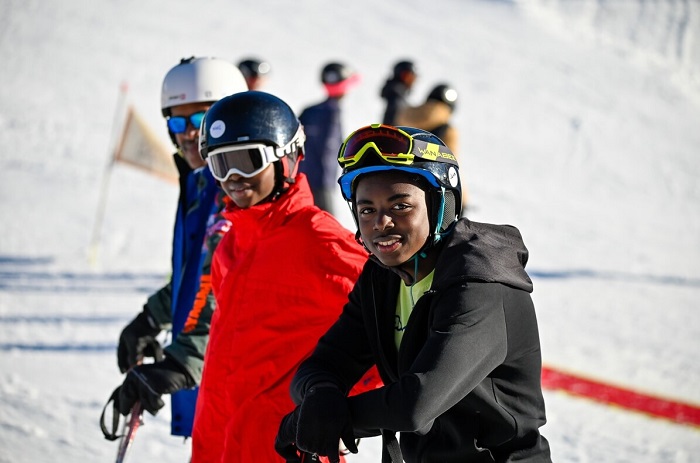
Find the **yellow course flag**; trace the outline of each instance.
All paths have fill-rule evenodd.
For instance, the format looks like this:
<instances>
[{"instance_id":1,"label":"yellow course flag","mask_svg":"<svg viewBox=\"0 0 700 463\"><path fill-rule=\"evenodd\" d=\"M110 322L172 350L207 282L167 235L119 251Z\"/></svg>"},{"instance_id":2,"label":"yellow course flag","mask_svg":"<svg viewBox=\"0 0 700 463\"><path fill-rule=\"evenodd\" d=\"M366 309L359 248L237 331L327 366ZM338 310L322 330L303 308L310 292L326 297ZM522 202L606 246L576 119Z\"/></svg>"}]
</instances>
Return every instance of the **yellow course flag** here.
<instances>
[{"instance_id":1,"label":"yellow course flag","mask_svg":"<svg viewBox=\"0 0 700 463\"><path fill-rule=\"evenodd\" d=\"M145 170L166 180L176 183L178 182L178 173L172 158L172 151L159 140L141 116L140 116L131 105L128 109L123 132L114 156L115 161L126 163Z\"/></svg>"}]
</instances>

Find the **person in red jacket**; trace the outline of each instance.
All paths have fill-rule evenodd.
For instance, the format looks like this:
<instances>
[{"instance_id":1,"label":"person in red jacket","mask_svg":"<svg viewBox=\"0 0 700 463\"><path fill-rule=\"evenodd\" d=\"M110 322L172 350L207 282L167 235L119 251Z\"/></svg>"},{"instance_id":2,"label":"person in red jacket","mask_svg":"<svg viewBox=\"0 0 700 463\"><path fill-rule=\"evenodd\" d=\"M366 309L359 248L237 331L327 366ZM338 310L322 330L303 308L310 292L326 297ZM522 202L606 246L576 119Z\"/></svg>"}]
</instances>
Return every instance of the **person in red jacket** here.
<instances>
[{"instance_id":1,"label":"person in red jacket","mask_svg":"<svg viewBox=\"0 0 700 463\"><path fill-rule=\"evenodd\" d=\"M298 163L303 159L305 134L292 109L281 99L265 92L249 91L225 97L214 104L206 114L200 132L200 153L227 196L224 217L234 224L217 247L212 264L212 285L217 304L212 320L195 418L193 437L193 462L284 462L275 451L274 444L280 420L295 407L288 392L292 376L303 360L309 356L319 338L336 320L367 258L367 253L354 239L353 234L339 224L333 216L315 206L306 177L298 172ZM365 377L372 388L379 380Z\"/></svg>"}]
</instances>

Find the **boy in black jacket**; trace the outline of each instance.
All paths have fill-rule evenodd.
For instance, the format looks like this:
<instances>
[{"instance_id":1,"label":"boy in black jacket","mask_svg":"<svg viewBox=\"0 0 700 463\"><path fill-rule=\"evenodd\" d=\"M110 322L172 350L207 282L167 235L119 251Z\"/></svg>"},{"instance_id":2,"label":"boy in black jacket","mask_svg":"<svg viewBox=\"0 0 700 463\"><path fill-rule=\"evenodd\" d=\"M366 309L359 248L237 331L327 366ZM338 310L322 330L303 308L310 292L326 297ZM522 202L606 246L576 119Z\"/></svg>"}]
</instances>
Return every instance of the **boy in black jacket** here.
<instances>
[{"instance_id":1,"label":"boy in black jacket","mask_svg":"<svg viewBox=\"0 0 700 463\"><path fill-rule=\"evenodd\" d=\"M292 397L299 406L282 421L276 444L278 452L293 462L295 449L327 456L336 462L339 438L352 452L357 437L382 434L384 443L383 461L430 462L551 462L548 442L538 431L546 421L541 386L541 354L536 317L531 297L532 283L524 269L529 254L516 227L476 223L459 218L461 191L456 158L434 134L413 128L375 125L358 129L341 146L339 161L344 171L339 181L344 198L350 202L358 228L358 237L371 254L338 321L321 338L312 356L301 365L291 385ZM386 386L346 399L349 388L375 362ZM401 432L400 449L394 434Z\"/></svg>"}]
</instances>

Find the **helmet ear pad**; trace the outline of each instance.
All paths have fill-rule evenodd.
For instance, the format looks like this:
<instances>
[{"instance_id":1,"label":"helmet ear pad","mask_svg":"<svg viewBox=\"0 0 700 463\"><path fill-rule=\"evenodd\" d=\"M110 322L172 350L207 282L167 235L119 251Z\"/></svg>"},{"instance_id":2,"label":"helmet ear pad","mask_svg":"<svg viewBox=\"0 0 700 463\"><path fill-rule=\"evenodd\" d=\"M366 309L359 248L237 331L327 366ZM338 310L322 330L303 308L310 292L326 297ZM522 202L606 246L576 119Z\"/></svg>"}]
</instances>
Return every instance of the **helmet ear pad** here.
<instances>
[{"instance_id":1,"label":"helmet ear pad","mask_svg":"<svg viewBox=\"0 0 700 463\"><path fill-rule=\"evenodd\" d=\"M439 190L429 184L422 176L415 175L415 183L419 185L426 193L426 198L428 210L429 229L434 242L435 240L434 235L445 233L454 222L456 208L455 195L453 191L448 189Z\"/></svg>"},{"instance_id":2,"label":"helmet ear pad","mask_svg":"<svg viewBox=\"0 0 700 463\"><path fill-rule=\"evenodd\" d=\"M438 201L436 212L440 207L444 207L444 209L440 226L439 233L445 233L455 221L457 207L457 203L454 191L447 189L444 192L444 206L440 203L442 202L441 195L436 190L432 190L437 197ZM431 217L437 218L437 211L435 214L431 214Z\"/></svg>"}]
</instances>

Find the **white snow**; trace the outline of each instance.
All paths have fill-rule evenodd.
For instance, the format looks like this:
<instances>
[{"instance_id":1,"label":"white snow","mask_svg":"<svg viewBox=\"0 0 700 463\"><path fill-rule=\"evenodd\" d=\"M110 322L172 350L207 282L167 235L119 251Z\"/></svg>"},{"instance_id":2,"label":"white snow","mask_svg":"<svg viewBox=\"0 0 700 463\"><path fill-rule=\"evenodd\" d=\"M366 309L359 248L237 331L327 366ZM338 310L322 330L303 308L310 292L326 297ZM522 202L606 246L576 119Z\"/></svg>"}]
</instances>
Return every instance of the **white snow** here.
<instances>
[{"instance_id":1,"label":"white snow","mask_svg":"<svg viewBox=\"0 0 700 463\"><path fill-rule=\"evenodd\" d=\"M184 56L209 55L236 61L251 54L269 59L273 69L267 90L280 96L298 110L324 97L317 77L328 60L343 60L360 70L364 81L345 101L345 131L379 120L383 107L377 93L395 60L414 58L421 73L411 98L417 105L436 82L449 81L461 92L454 121L461 133L461 150L471 201L471 219L519 226L528 246L545 364L656 395L700 404L700 4L694 1L526 0L516 1L445 0L428 5L417 0L326 2L321 0L236 2L224 1L0 0L0 233L0 462L114 461L117 445L103 439L97 422L104 402L120 381L114 352L120 330L140 309L148 294L167 280L177 187L125 165L113 167L96 263L88 259L102 181L114 138L114 122L121 82L129 84L128 98L163 140L169 143L159 107L160 84L165 72ZM700 429L545 390L549 423L542 428L557 462L700 462ZM187 462L190 444L169 435L168 407L155 417L147 415L128 460ZM351 462L379 461L378 441L365 440ZM339 218L352 228L346 211Z\"/></svg>"}]
</instances>

